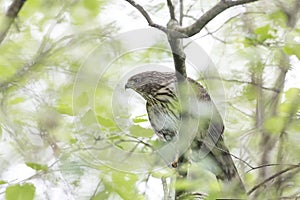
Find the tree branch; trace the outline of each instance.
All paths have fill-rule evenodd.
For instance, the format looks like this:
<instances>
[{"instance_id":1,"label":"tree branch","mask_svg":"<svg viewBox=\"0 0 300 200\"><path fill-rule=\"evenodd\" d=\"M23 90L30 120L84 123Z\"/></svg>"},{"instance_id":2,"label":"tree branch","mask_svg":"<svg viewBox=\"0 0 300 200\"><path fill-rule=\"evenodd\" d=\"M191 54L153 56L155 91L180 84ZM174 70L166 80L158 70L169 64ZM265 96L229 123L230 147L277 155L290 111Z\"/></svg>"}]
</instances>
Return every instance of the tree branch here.
<instances>
[{"instance_id":1,"label":"tree branch","mask_svg":"<svg viewBox=\"0 0 300 200\"><path fill-rule=\"evenodd\" d=\"M27 0L15 0L10 6L6 14L6 17L4 18L4 22L0 27L0 44L1 44L7 34L7 33L9 29L13 23L14 19L15 19L26 1Z\"/></svg>"},{"instance_id":2,"label":"tree branch","mask_svg":"<svg viewBox=\"0 0 300 200\"><path fill-rule=\"evenodd\" d=\"M179 21L179 25L182 26L183 22L183 16L184 18L183 9L184 9L183 6L184 8L183 1L184 0L180 0L179 4L180 2L180 14Z\"/></svg>"},{"instance_id":3,"label":"tree branch","mask_svg":"<svg viewBox=\"0 0 300 200\"><path fill-rule=\"evenodd\" d=\"M227 9L231 7L233 7L239 5L254 2L259 0L240 0L236 1L230 0L222 0L201 16L196 22L189 26L184 28L178 28L177 31L186 35L189 37L190 37L200 32L208 22L209 22L222 12Z\"/></svg>"},{"instance_id":4,"label":"tree branch","mask_svg":"<svg viewBox=\"0 0 300 200\"><path fill-rule=\"evenodd\" d=\"M166 200L170 199L168 187L168 185L165 177L162 177L161 180L163 188L164 196L164 200Z\"/></svg>"},{"instance_id":5,"label":"tree branch","mask_svg":"<svg viewBox=\"0 0 300 200\"><path fill-rule=\"evenodd\" d=\"M296 165L294 165L283 170L278 172L271 176L266 179L252 188L251 190L247 192L247 195L249 195L255 191L257 189L262 186L266 183L283 174L287 172L300 167L300 165L298 164Z\"/></svg>"},{"instance_id":6,"label":"tree branch","mask_svg":"<svg viewBox=\"0 0 300 200\"><path fill-rule=\"evenodd\" d=\"M51 24L38 49L33 59L27 62L20 68L16 71L16 73L7 79L1 82L0 83L0 93L12 87L17 85L17 81L18 83L22 78L26 78L26 74L31 73L34 68L39 67L39 65L42 61L45 58L50 55L53 49L53 47L49 47L47 46L48 42L49 35L51 34L54 29L55 26L58 22L63 14L65 10L65 5L59 12L56 17L57 21L56 21L52 24ZM11 8L14 9L16 8Z\"/></svg>"},{"instance_id":7,"label":"tree branch","mask_svg":"<svg viewBox=\"0 0 300 200\"><path fill-rule=\"evenodd\" d=\"M176 20L174 8L173 4L171 0L167 0L167 4L169 9L170 17L171 19Z\"/></svg>"},{"instance_id":8,"label":"tree branch","mask_svg":"<svg viewBox=\"0 0 300 200\"><path fill-rule=\"evenodd\" d=\"M149 26L156 28L166 33L169 32L166 30L168 29L163 26L157 24L153 22L153 21L150 16L147 12L142 6L138 4L133 0L124 0L126 1L138 10L144 17L147 21Z\"/></svg>"},{"instance_id":9,"label":"tree branch","mask_svg":"<svg viewBox=\"0 0 300 200\"><path fill-rule=\"evenodd\" d=\"M177 72L180 74L176 74L178 81L181 80L182 80L183 76L185 79L187 76L186 71L186 67L185 62L186 56L184 50L183 51L182 39L173 34L172 33L171 31L176 29L179 25L177 21L178 20L172 20L172 19L168 22L167 26L168 30L172 30L168 32L168 39L170 46L172 50L173 58L176 71Z\"/></svg>"},{"instance_id":10,"label":"tree branch","mask_svg":"<svg viewBox=\"0 0 300 200\"><path fill-rule=\"evenodd\" d=\"M281 90L275 87L271 88L263 86L263 85L252 81L233 79L226 79L218 77L214 77L213 76L209 77L201 78L197 79L198 81L207 80L220 80L224 82L230 82L234 83L247 84L255 86L260 88L264 90L271 91L278 94L282 91Z\"/></svg>"}]
</instances>

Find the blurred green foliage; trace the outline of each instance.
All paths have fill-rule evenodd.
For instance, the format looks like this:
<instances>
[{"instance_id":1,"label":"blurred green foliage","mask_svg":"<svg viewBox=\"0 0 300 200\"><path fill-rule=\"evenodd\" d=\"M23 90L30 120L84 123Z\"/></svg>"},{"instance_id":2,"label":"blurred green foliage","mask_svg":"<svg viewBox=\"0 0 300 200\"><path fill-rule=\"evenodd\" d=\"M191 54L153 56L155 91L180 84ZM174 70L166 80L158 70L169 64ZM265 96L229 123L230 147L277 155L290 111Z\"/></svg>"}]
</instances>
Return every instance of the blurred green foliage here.
<instances>
[{"instance_id":1,"label":"blurred green foliage","mask_svg":"<svg viewBox=\"0 0 300 200\"><path fill-rule=\"evenodd\" d=\"M12 185L7 188L5 194L5 199L8 200L32 200L34 199L35 189L34 185L27 183L26 183L22 185Z\"/></svg>"},{"instance_id":2,"label":"blurred green foliage","mask_svg":"<svg viewBox=\"0 0 300 200\"><path fill-rule=\"evenodd\" d=\"M127 71L144 64L167 64L172 66L172 58L170 52L163 51L164 47L160 41L151 48L121 55L123 44L113 37L125 27L117 27L118 16L110 14L115 23L107 23L103 18L116 5L122 7L117 11L126 13L134 25L142 17L129 15L133 9L130 5L114 1L67 0L63 1L30 0L26 2L5 39L0 46L0 164L0 197L9 200L51 199L52 191L59 190L59 198L90 199L145 199L158 197L148 193L151 187L161 188L163 194L162 184L147 184L153 179L158 180L164 177L171 177L175 172L171 169L162 169L154 172L144 173L121 172L106 166L101 159L100 152L108 152L113 147L132 153L151 152L162 144L150 127L143 103L134 100L132 104L113 97L118 83ZM273 2L262 1L245 7L242 15L235 15L214 33L214 37L209 34L202 39L213 39L214 47L211 56L219 68L226 92L227 112L225 120L225 139L233 154L240 158L235 160L246 187L249 190L269 177L285 169L286 166L299 163L300 103L300 87L295 80L289 82L294 76L298 76L300 59L300 24L296 19L300 12L287 5L292 5L297 1L289 0L287 4L277 0ZM270 194L274 198L299 196L300 177L297 172L292 171L276 177L262 186L249 197L256 199L266 199ZM208 193L208 199L219 197L218 184L213 176L196 166L191 167L189 180L178 183L177 187L195 191ZM165 3L149 2L144 5L149 12L164 21L167 10ZM213 4L196 1L188 1L186 7L191 15L198 16L201 9L208 10ZM0 4L2 19L11 1L3 0ZM190 16L183 19L186 24L193 21ZM102 64L115 59L108 68ZM17 173L21 164L24 176ZM114 112L118 112L119 118L115 118ZM271 165L267 167L255 167L264 165Z\"/></svg>"}]
</instances>

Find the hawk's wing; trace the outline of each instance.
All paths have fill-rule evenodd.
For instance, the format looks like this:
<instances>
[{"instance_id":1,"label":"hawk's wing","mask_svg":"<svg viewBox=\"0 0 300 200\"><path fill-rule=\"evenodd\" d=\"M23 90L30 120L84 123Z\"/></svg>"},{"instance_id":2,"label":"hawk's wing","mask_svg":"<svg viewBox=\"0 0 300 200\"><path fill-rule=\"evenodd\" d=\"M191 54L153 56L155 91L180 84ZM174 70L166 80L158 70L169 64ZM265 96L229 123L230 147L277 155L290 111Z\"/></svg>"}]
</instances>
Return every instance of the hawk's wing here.
<instances>
[{"instance_id":1,"label":"hawk's wing","mask_svg":"<svg viewBox=\"0 0 300 200\"><path fill-rule=\"evenodd\" d=\"M216 175L218 179L225 180L231 180L237 173L237 171L230 154L228 149L225 144L223 138L224 126L222 118L219 112L210 97L206 90L197 82L189 78L189 82L193 85L195 91L197 91L197 95L200 103L199 109L200 113L203 109L206 114L204 115L199 115L199 132L196 144L193 144L192 147L194 151L198 149L198 159L206 159L208 162L208 168Z\"/></svg>"}]
</instances>

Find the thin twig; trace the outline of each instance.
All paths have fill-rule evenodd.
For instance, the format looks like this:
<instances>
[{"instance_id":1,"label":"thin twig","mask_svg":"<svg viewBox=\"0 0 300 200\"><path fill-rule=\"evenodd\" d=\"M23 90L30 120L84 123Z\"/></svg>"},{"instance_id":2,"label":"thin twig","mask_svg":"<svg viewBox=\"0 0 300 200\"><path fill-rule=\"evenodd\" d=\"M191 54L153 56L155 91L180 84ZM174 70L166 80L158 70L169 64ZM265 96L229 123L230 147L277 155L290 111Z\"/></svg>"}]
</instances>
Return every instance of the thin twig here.
<instances>
[{"instance_id":1,"label":"thin twig","mask_svg":"<svg viewBox=\"0 0 300 200\"><path fill-rule=\"evenodd\" d=\"M219 31L220 30L227 24L231 21L240 16L251 14L265 14L265 12L243 12L231 17L228 19L217 28L215 30L207 32L207 33L202 35L198 38L197 39L203 38L209 35L211 35ZM184 17L190 18L194 20L195 21L198 19L190 15L186 14L185 13ZM188 46L194 42L195 41L192 41L188 42L188 43L184 45L184 48L188 47ZM229 44L230 43L234 43L229 41L228 41L225 43Z\"/></svg>"},{"instance_id":2,"label":"thin twig","mask_svg":"<svg viewBox=\"0 0 300 200\"><path fill-rule=\"evenodd\" d=\"M166 33L167 33L167 28L164 27L153 22L153 21L150 16L144 8L140 5L135 2L136 1L130 0L124 0L126 1L138 10L144 17L147 21L149 26L156 28Z\"/></svg>"},{"instance_id":3,"label":"thin twig","mask_svg":"<svg viewBox=\"0 0 300 200\"><path fill-rule=\"evenodd\" d=\"M179 21L179 25L182 26L183 22L183 16L184 18L183 13L184 8L183 1L184 0L181 0L179 1L180 5L180 14Z\"/></svg>"},{"instance_id":4,"label":"thin twig","mask_svg":"<svg viewBox=\"0 0 300 200\"><path fill-rule=\"evenodd\" d=\"M195 4L196 3L194 3L190 4L190 5L187 9L185 15L188 15L189 13L192 9Z\"/></svg>"},{"instance_id":5,"label":"thin twig","mask_svg":"<svg viewBox=\"0 0 300 200\"><path fill-rule=\"evenodd\" d=\"M278 89L274 88L270 88L266 87L254 82L250 81L245 81L233 79L223 79L219 77L204 77L206 78L201 78L197 80L214 80L214 79L223 81L228 82L239 83L244 84L248 84L256 86L265 90L272 91L276 93L280 93L281 91Z\"/></svg>"},{"instance_id":6,"label":"thin twig","mask_svg":"<svg viewBox=\"0 0 300 200\"><path fill-rule=\"evenodd\" d=\"M94 191L92 197L91 195L91 199L95 198L95 196L96 196L99 189L102 185L103 184L101 178L98 182L98 183Z\"/></svg>"},{"instance_id":7,"label":"thin twig","mask_svg":"<svg viewBox=\"0 0 300 200\"><path fill-rule=\"evenodd\" d=\"M35 174L32 175L21 180L15 179L4 184L12 185L13 184L18 184L26 182L33 179L41 176L47 174L51 173L49 172L53 172L56 170L51 170L51 168L59 162L59 159L58 159L53 162L53 163L48 166L47 170L37 170ZM0 191L0 195L5 193L5 191ZM16 181L18 182L15 182Z\"/></svg>"},{"instance_id":8,"label":"thin twig","mask_svg":"<svg viewBox=\"0 0 300 200\"><path fill-rule=\"evenodd\" d=\"M232 105L234 104L230 102L226 103L235 110L246 116L250 118L253 118L253 113L252 115L245 112L238 108L234 105Z\"/></svg>"},{"instance_id":9,"label":"thin twig","mask_svg":"<svg viewBox=\"0 0 300 200\"><path fill-rule=\"evenodd\" d=\"M205 25L213 19L222 12L231 7L233 7L239 5L254 2L259 0L244 0L232 1L226 0L222 0L205 13L199 18L198 18L196 22L189 26L184 28L178 28L177 32L178 31L189 37L190 37L200 32L205 26Z\"/></svg>"},{"instance_id":10,"label":"thin twig","mask_svg":"<svg viewBox=\"0 0 300 200\"><path fill-rule=\"evenodd\" d=\"M281 166L294 166L296 165L288 164L278 164L274 163L276 164L265 164L255 167L250 167L252 168L247 171L244 173L249 173L250 171L266 167L270 167Z\"/></svg>"},{"instance_id":11,"label":"thin twig","mask_svg":"<svg viewBox=\"0 0 300 200\"><path fill-rule=\"evenodd\" d=\"M249 195L259 188L263 186L266 183L283 174L292 170L300 167L300 165L298 164L297 164L280 171L269 177L260 183L256 185L250 190L247 193L247 195Z\"/></svg>"},{"instance_id":12,"label":"thin twig","mask_svg":"<svg viewBox=\"0 0 300 200\"><path fill-rule=\"evenodd\" d=\"M45 35L38 49L33 58L33 59L26 63L20 69L19 68L15 74L6 80L2 82L0 82L0 92L3 92L9 88L16 85L15 84L15 83L24 77L27 73L31 72L33 68L39 66L38 64L42 62L43 59L51 53L52 49L47 47L48 42L49 43L48 39L53 30L54 30L55 26L61 18L64 13L65 10L68 5L64 5L56 16L57 20L53 22L50 26ZM0 41L1 43L1 38Z\"/></svg>"},{"instance_id":13,"label":"thin twig","mask_svg":"<svg viewBox=\"0 0 300 200\"><path fill-rule=\"evenodd\" d=\"M264 12L244 12L237 14L233 16L228 19L223 23L219 27L212 31L209 32L212 33L212 34L217 32L227 24L231 21L238 17L250 14L267 14Z\"/></svg>"},{"instance_id":14,"label":"thin twig","mask_svg":"<svg viewBox=\"0 0 300 200\"><path fill-rule=\"evenodd\" d=\"M204 27L208 35L209 35L216 40L224 44L228 43L226 41L219 38L212 33L211 33L207 27Z\"/></svg>"}]
</instances>

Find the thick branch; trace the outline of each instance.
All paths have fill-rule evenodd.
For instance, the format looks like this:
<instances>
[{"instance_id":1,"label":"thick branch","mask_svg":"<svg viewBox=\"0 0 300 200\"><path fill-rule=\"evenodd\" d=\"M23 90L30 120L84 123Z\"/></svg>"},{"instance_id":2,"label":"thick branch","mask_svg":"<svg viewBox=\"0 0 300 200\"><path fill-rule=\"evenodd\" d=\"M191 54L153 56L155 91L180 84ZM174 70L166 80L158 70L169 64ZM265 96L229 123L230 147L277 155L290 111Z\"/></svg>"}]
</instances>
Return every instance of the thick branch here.
<instances>
[{"instance_id":1,"label":"thick branch","mask_svg":"<svg viewBox=\"0 0 300 200\"><path fill-rule=\"evenodd\" d=\"M181 78L186 77L185 54L183 50L182 41L180 38L184 38L189 37L196 34L211 20L226 9L234 6L252 2L259 0L238 0L236 1L222 0L207 12L198 19L195 23L188 27L182 28L178 22L175 18L174 7L171 0L167 0L169 10L171 18L167 26L167 28L159 25L155 24L149 15L142 6L138 4L133 0L125 0L129 3L139 11L144 17L147 21L150 26L157 28L167 33L169 42L172 50L175 67L176 71L181 75ZM176 77L180 79L180 76ZM182 0L181 5L182 5Z\"/></svg>"},{"instance_id":2,"label":"thick branch","mask_svg":"<svg viewBox=\"0 0 300 200\"><path fill-rule=\"evenodd\" d=\"M182 39L170 34L171 32L168 35L168 39L172 52L175 66L176 72L180 73L178 75L177 73L177 78L179 81L182 80L183 76L185 79L187 76L186 71L186 67L185 62L186 56L184 50L183 51ZM176 29L179 25L177 21L171 19L167 25L168 30L172 30Z\"/></svg>"},{"instance_id":3,"label":"thick branch","mask_svg":"<svg viewBox=\"0 0 300 200\"><path fill-rule=\"evenodd\" d=\"M172 30L158 24L154 23L150 16L147 12L142 6L138 4L133 0L124 0L126 1L138 10L144 17L147 21L149 26L156 28L164 32L173 37L180 38L187 38L187 36L175 30ZM174 20L173 18L172 20Z\"/></svg>"},{"instance_id":4,"label":"thick branch","mask_svg":"<svg viewBox=\"0 0 300 200\"><path fill-rule=\"evenodd\" d=\"M6 14L6 18L5 16L4 21L0 27L0 43L4 40L5 36L6 36L9 29L13 23L14 19L15 19L26 1L27 0L15 0L10 6Z\"/></svg>"},{"instance_id":5,"label":"thick branch","mask_svg":"<svg viewBox=\"0 0 300 200\"><path fill-rule=\"evenodd\" d=\"M167 33L167 29L164 27L153 22L153 21L145 9L140 5L135 2L136 1L130 0L124 0L126 1L138 10L144 17L147 21L149 25L150 26L158 29L166 33Z\"/></svg>"},{"instance_id":6,"label":"thick branch","mask_svg":"<svg viewBox=\"0 0 300 200\"><path fill-rule=\"evenodd\" d=\"M176 71L178 72L178 78L181 79L186 76L185 56L183 49L181 37L182 38L188 37L180 33L175 30L178 29L179 25L176 19L172 19L173 16L175 18L174 8L172 4L171 0L168 0L168 5L171 17L170 21L169 22L166 27L165 27L155 24L149 15L142 6L138 4L133 0L125 0L129 3L139 11L144 17L147 21L150 27L151 26L157 28L161 30L167 34L170 46L171 46L174 62Z\"/></svg>"},{"instance_id":7,"label":"thick branch","mask_svg":"<svg viewBox=\"0 0 300 200\"><path fill-rule=\"evenodd\" d=\"M222 12L227 9L231 7L233 7L239 5L254 2L259 0L240 0L236 1L230 0L232 1L226 0L221 0L220 2L216 4L216 5L205 13L193 24L187 27L183 28L178 28L177 31L182 33L190 37L200 32L208 22L209 22Z\"/></svg>"}]
</instances>

